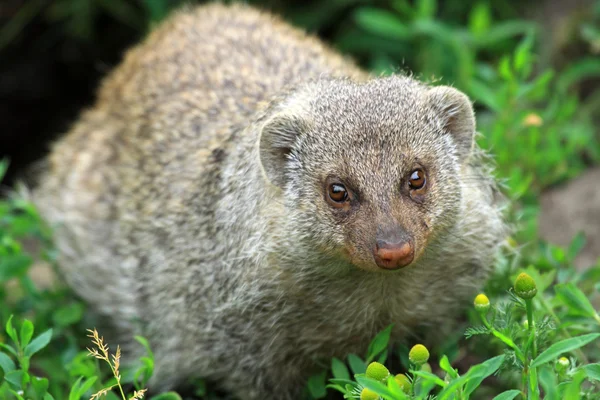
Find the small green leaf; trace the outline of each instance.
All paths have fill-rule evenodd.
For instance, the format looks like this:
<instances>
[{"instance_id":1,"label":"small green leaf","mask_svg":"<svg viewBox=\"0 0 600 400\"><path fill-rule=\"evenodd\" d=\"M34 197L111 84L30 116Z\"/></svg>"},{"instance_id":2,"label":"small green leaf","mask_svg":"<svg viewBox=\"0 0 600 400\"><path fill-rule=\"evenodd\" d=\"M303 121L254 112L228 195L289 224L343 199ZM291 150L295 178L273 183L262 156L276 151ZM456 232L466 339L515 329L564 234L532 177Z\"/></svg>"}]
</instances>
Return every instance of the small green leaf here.
<instances>
[{"instance_id":1,"label":"small green leaf","mask_svg":"<svg viewBox=\"0 0 600 400\"><path fill-rule=\"evenodd\" d=\"M480 364L473 366L469 370L465 375L468 379L467 383L464 390L465 395L468 396L479 386L483 380L497 371L504 361L505 355L500 355L487 360Z\"/></svg>"},{"instance_id":2,"label":"small green leaf","mask_svg":"<svg viewBox=\"0 0 600 400\"><path fill-rule=\"evenodd\" d=\"M361 374L366 372L367 365L366 364L361 358L354 354L349 354L348 357L348 361L353 374Z\"/></svg>"},{"instance_id":3,"label":"small green leaf","mask_svg":"<svg viewBox=\"0 0 600 400\"><path fill-rule=\"evenodd\" d=\"M448 373L452 378L457 378L458 374L456 370L452 367L446 355L444 355L440 360L439 364L441 369Z\"/></svg>"},{"instance_id":4,"label":"small green leaf","mask_svg":"<svg viewBox=\"0 0 600 400\"><path fill-rule=\"evenodd\" d=\"M157 395L150 398L150 400L182 400L181 396L178 393L174 392L165 392L167 393L162 393Z\"/></svg>"},{"instance_id":5,"label":"small green leaf","mask_svg":"<svg viewBox=\"0 0 600 400\"><path fill-rule=\"evenodd\" d=\"M584 366L583 369L590 380L593 380L600 381L600 363L597 363L593 364L589 364Z\"/></svg>"},{"instance_id":6,"label":"small green leaf","mask_svg":"<svg viewBox=\"0 0 600 400\"><path fill-rule=\"evenodd\" d=\"M528 67L531 63L531 49L533 45L533 34L528 34L521 42L515 50L514 61L513 63L515 71L521 73L521 76L524 77L528 75Z\"/></svg>"},{"instance_id":7,"label":"small green leaf","mask_svg":"<svg viewBox=\"0 0 600 400\"><path fill-rule=\"evenodd\" d=\"M479 36L485 34L485 32L489 30L491 20L491 16L489 3L485 2L477 2L470 12L469 17L469 24L468 22L469 29L474 35Z\"/></svg>"},{"instance_id":8,"label":"small green leaf","mask_svg":"<svg viewBox=\"0 0 600 400\"><path fill-rule=\"evenodd\" d=\"M412 371L413 375L418 376L426 380L434 383L439 386L444 387L448 384L445 382L436 375L432 373L425 371Z\"/></svg>"},{"instance_id":9,"label":"small green leaf","mask_svg":"<svg viewBox=\"0 0 600 400\"><path fill-rule=\"evenodd\" d=\"M12 359L6 354L4 353L0 353L0 368L6 373L13 372L16 368L16 366Z\"/></svg>"},{"instance_id":10,"label":"small green leaf","mask_svg":"<svg viewBox=\"0 0 600 400\"><path fill-rule=\"evenodd\" d=\"M375 359L375 357L385 350L386 350L391 336L392 324L385 329L377 334L370 344L368 348L366 363L369 363Z\"/></svg>"},{"instance_id":11,"label":"small green leaf","mask_svg":"<svg viewBox=\"0 0 600 400\"><path fill-rule=\"evenodd\" d=\"M350 379L350 375L348 369L345 364L340 360L336 357L332 358L332 363L331 368L334 378L339 379L345 379L349 380Z\"/></svg>"},{"instance_id":12,"label":"small green leaf","mask_svg":"<svg viewBox=\"0 0 600 400\"><path fill-rule=\"evenodd\" d=\"M88 378L85 382L81 382L84 377L80 377L72 386L69 395L69 400L80 400L83 395L91 388L97 379L97 377Z\"/></svg>"},{"instance_id":13,"label":"small green leaf","mask_svg":"<svg viewBox=\"0 0 600 400\"><path fill-rule=\"evenodd\" d=\"M16 345L20 348L19 342L18 338L17 333L12 324L12 320L13 316L11 315L8 320L6 324L6 332Z\"/></svg>"},{"instance_id":14,"label":"small green leaf","mask_svg":"<svg viewBox=\"0 0 600 400\"><path fill-rule=\"evenodd\" d=\"M308 381L308 389L313 399L320 399L326 397L326 371L316 375L311 376Z\"/></svg>"},{"instance_id":15,"label":"small green leaf","mask_svg":"<svg viewBox=\"0 0 600 400\"><path fill-rule=\"evenodd\" d=\"M48 329L48 330L41 334L36 337L24 350L25 356L30 357L48 345L52 337L52 329Z\"/></svg>"},{"instance_id":16,"label":"small green leaf","mask_svg":"<svg viewBox=\"0 0 600 400\"><path fill-rule=\"evenodd\" d=\"M578 255L585 245L586 243L586 238L584 233L582 232L578 232L572 240L568 248L567 253L569 259L572 260Z\"/></svg>"},{"instance_id":17,"label":"small green leaf","mask_svg":"<svg viewBox=\"0 0 600 400\"><path fill-rule=\"evenodd\" d=\"M587 297L574 283L570 282L569 283L557 284L554 287L557 297L565 303L570 308L569 311L572 314L593 318L595 317L596 311Z\"/></svg>"},{"instance_id":18,"label":"small green leaf","mask_svg":"<svg viewBox=\"0 0 600 400\"><path fill-rule=\"evenodd\" d=\"M24 347L28 345L31 340L32 337L34 332L34 327L32 322L28 320L24 320L24 321L21 327L20 334L20 343L22 347Z\"/></svg>"},{"instance_id":19,"label":"small green leaf","mask_svg":"<svg viewBox=\"0 0 600 400\"><path fill-rule=\"evenodd\" d=\"M553 360L557 358L562 354L580 348L593 341L600 338L600 334L596 333L578 336L560 341L552 345L538 356L530 365L531 369L537 367L545 363Z\"/></svg>"},{"instance_id":20,"label":"small green leaf","mask_svg":"<svg viewBox=\"0 0 600 400\"><path fill-rule=\"evenodd\" d=\"M17 390L22 390L22 384L24 375L24 371L20 370L15 370L8 373L6 373L4 378L6 382L8 382L11 386Z\"/></svg>"},{"instance_id":21,"label":"small green leaf","mask_svg":"<svg viewBox=\"0 0 600 400\"><path fill-rule=\"evenodd\" d=\"M508 390L494 397L493 400L512 400L522 393L518 390Z\"/></svg>"},{"instance_id":22,"label":"small green leaf","mask_svg":"<svg viewBox=\"0 0 600 400\"><path fill-rule=\"evenodd\" d=\"M42 398L47 391L49 386L49 382L47 378L33 377L32 377L31 381L31 385L37 396L37 398Z\"/></svg>"}]
</instances>

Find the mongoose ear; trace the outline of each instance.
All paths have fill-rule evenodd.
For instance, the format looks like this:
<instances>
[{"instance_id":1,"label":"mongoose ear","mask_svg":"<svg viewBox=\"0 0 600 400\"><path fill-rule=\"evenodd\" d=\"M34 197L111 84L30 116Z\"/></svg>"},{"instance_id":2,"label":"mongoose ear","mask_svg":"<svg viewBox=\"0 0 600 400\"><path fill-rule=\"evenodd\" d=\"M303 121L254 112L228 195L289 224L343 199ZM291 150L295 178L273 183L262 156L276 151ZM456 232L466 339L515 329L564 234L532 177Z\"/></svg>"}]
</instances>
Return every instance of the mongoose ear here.
<instances>
[{"instance_id":1,"label":"mongoose ear","mask_svg":"<svg viewBox=\"0 0 600 400\"><path fill-rule=\"evenodd\" d=\"M465 94L451 87L445 86L438 86L428 90L427 94L429 102L433 107L436 113L436 118L441 122L443 130L452 135L457 145L458 151L461 158L466 157L471 153L474 145L474 138L476 126L473 108L470 100Z\"/></svg>"},{"instance_id":2,"label":"mongoose ear","mask_svg":"<svg viewBox=\"0 0 600 400\"><path fill-rule=\"evenodd\" d=\"M259 151L260 161L264 172L268 180L273 184L279 187L283 187L285 180L286 166L292 155L293 148L300 134L308 129L307 123L300 118L294 115L290 115L283 112L275 115L267 120L263 126L260 134L259 143Z\"/></svg>"}]
</instances>

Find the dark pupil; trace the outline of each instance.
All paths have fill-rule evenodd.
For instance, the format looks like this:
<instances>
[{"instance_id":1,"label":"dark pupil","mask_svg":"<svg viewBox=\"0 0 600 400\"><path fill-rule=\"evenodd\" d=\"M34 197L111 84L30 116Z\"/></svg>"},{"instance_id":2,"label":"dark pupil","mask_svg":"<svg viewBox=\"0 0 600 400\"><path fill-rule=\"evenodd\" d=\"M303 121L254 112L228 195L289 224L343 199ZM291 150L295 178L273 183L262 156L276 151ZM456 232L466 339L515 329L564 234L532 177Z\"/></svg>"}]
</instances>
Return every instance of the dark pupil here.
<instances>
[{"instance_id":1,"label":"dark pupil","mask_svg":"<svg viewBox=\"0 0 600 400\"><path fill-rule=\"evenodd\" d=\"M424 185L424 181L423 172L419 170L416 170L412 172L410 179L410 183L412 187L417 189L422 187Z\"/></svg>"},{"instance_id":2,"label":"dark pupil","mask_svg":"<svg viewBox=\"0 0 600 400\"><path fill-rule=\"evenodd\" d=\"M347 196L346 188L342 185L337 184L333 184L330 188L330 195L331 199L337 202L340 202L345 200Z\"/></svg>"}]
</instances>

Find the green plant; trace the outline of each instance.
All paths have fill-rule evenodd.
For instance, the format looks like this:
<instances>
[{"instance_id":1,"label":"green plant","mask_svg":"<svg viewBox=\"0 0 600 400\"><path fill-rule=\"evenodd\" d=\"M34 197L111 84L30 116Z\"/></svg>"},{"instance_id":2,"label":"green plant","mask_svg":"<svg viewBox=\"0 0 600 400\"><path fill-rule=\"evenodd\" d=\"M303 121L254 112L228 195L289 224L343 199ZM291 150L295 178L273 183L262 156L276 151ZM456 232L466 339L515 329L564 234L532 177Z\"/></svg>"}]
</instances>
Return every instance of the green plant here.
<instances>
[{"instance_id":1,"label":"green plant","mask_svg":"<svg viewBox=\"0 0 600 400\"><path fill-rule=\"evenodd\" d=\"M392 376L384 365L373 361L365 371L364 361L354 355L348 356L348 363L354 374L353 380L345 364L335 358L332 363L332 378L328 387L344 394L344 398L361 398L393 400L412 399L450 399L465 400L474 396L486 378L494 374L506 375L510 379L512 371L518 371L521 376L520 388L510 389L498 394L494 400L521 398L531 400L542 399L542 391L547 399L597 399L600 394L600 363L590 363L588 359L579 349L591 343L600 343L600 333L588 333L572 336L568 329L557 331L549 316L541 316L539 312L534 315L534 299L537 293L537 285L531 276L522 272L515 281L515 288L509 292L511 301L492 308L486 295L481 294L476 297L475 307L484 325L467 329L466 338L478 335L490 335L505 345L504 353L472 366L463 374L451 366L448 356L441 356L439 363L439 374L434 374L426 367L430 352L424 345L416 344L409 352L410 365L407 376L403 374ZM574 285L558 286L554 300L573 313L586 316L586 320L580 322L587 332L597 331L600 324L598 315L582 291ZM367 359L372 359L388 344L390 327L377 336L371 345ZM527 317L525 324L518 322L523 310ZM575 355L570 360L562 356L571 352ZM598 360L600 356L597 349L593 356ZM487 319L491 312L492 320ZM575 332L582 330L580 325ZM479 307L484 303L488 307Z\"/></svg>"}]
</instances>

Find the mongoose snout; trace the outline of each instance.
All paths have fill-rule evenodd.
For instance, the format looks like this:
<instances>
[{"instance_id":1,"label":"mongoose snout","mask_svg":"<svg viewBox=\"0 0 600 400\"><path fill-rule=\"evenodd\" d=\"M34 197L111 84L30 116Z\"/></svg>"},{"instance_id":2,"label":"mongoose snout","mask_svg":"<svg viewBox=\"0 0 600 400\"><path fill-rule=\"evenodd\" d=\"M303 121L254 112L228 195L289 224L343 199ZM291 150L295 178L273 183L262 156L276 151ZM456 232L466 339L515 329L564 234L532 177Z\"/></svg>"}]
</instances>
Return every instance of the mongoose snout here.
<instances>
[{"instance_id":1,"label":"mongoose snout","mask_svg":"<svg viewBox=\"0 0 600 400\"><path fill-rule=\"evenodd\" d=\"M374 256L376 264L381 268L386 269L393 270L405 267L412 263L414 259L414 247L413 242L409 236L403 231L401 227L397 226L382 237L377 239L374 249Z\"/></svg>"}]
</instances>

